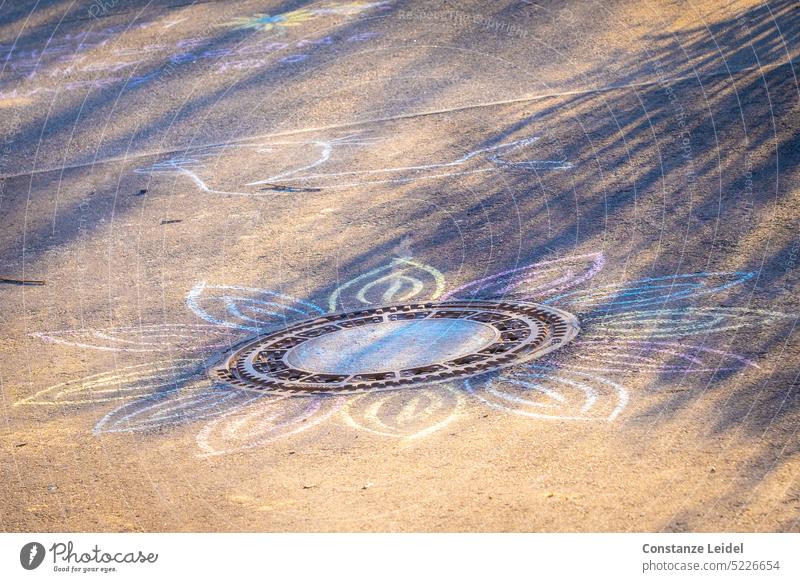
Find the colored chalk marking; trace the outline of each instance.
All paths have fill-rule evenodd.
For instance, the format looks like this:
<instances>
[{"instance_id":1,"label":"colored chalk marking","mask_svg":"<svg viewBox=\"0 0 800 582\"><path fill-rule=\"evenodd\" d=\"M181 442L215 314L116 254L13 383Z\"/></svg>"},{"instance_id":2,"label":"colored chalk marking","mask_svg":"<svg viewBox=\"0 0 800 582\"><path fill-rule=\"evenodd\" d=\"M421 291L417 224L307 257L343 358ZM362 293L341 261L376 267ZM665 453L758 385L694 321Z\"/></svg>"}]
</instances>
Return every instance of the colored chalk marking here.
<instances>
[{"instance_id":1,"label":"colored chalk marking","mask_svg":"<svg viewBox=\"0 0 800 582\"><path fill-rule=\"evenodd\" d=\"M146 174L169 172L186 177L201 191L212 194L243 196L272 196L281 194L280 185L287 186L283 193L293 193L326 189L349 188L375 184L404 183L513 168L527 170L565 170L573 167L567 162L540 161L534 160L506 161L501 155L517 151L538 141L539 137L529 137L470 151L456 159L437 163L345 171L321 171L329 166L350 167L354 147L369 147L384 141L356 133L334 138L303 141L288 141L237 143L199 148L134 171ZM212 185L212 178L206 175L206 162L224 155L229 151L246 152L253 154L288 154L296 156L299 150L307 157L299 165L278 172L261 179L247 182L233 188L218 188ZM269 167L270 162L268 158L258 164Z\"/></svg>"},{"instance_id":2,"label":"colored chalk marking","mask_svg":"<svg viewBox=\"0 0 800 582\"><path fill-rule=\"evenodd\" d=\"M409 258L395 258L389 263L358 276L337 287L329 297L328 305L330 312L354 306L347 300L353 298L361 305L407 302L413 300L434 300L441 296L445 287L444 275L433 267ZM368 298L372 290L383 291L379 298Z\"/></svg>"},{"instance_id":3,"label":"colored chalk marking","mask_svg":"<svg viewBox=\"0 0 800 582\"><path fill-rule=\"evenodd\" d=\"M205 425L196 436L196 441L200 450L199 457L212 457L261 447L279 438L284 438L309 430L325 421L338 411L343 402L342 398L321 396L292 397L270 396L261 398L247 405L213 420Z\"/></svg>"},{"instance_id":4,"label":"colored chalk marking","mask_svg":"<svg viewBox=\"0 0 800 582\"><path fill-rule=\"evenodd\" d=\"M660 374L716 373L726 371L739 371L749 368L761 368L758 364L743 356L729 352L700 346L676 342L628 340L617 338L603 338L577 341L572 344L569 355L554 354L549 360L572 369L600 373L628 373L634 370L643 373L648 372Z\"/></svg>"},{"instance_id":5,"label":"colored chalk marking","mask_svg":"<svg viewBox=\"0 0 800 582\"><path fill-rule=\"evenodd\" d=\"M560 368L543 364L532 364L483 382L478 382L473 379L465 379L464 386L469 393L491 408L531 418L545 420L565 420L613 422L627 405L629 398L627 390L620 384L601 376L578 370Z\"/></svg>"},{"instance_id":6,"label":"colored chalk marking","mask_svg":"<svg viewBox=\"0 0 800 582\"><path fill-rule=\"evenodd\" d=\"M574 291L558 295L545 300L545 304L559 303L568 306L606 310L626 309L685 299L689 299L718 292L741 284L755 276L755 272L723 272L717 273L699 272L695 273L645 278L629 282L599 287L588 291Z\"/></svg>"},{"instance_id":7,"label":"colored chalk marking","mask_svg":"<svg viewBox=\"0 0 800 582\"><path fill-rule=\"evenodd\" d=\"M36 332L29 334L44 341L81 348L106 351L144 353L170 352L176 350L198 350L223 347L236 343L236 337L231 331L216 325L191 324L162 324L95 329L63 330L47 332Z\"/></svg>"},{"instance_id":8,"label":"colored chalk marking","mask_svg":"<svg viewBox=\"0 0 800 582\"><path fill-rule=\"evenodd\" d=\"M193 423L201 419L215 417L232 412L257 400L262 396L222 387L213 387L209 381L204 381L204 389L184 390L163 395L149 397L125 404L104 416L94 427L94 434L122 432L134 432L161 429L167 427Z\"/></svg>"},{"instance_id":9,"label":"colored chalk marking","mask_svg":"<svg viewBox=\"0 0 800 582\"><path fill-rule=\"evenodd\" d=\"M129 366L112 371L92 375L73 381L56 384L19 401L13 405L44 405L49 406L94 404L124 400L130 400L158 394L164 394L178 391L188 383L205 375L205 363L203 359L190 358L186 359L167 360Z\"/></svg>"},{"instance_id":10,"label":"colored chalk marking","mask_svg":"<svg viewBox=\"0 0 800 582\"><path fill-rule=\"evenodd\" d=\"M444 294L442 300L459 297L464 298L483 298L509 296L526 299L545 297L554 293L558 293L592 279L600 272L605 264L605 259L603 253L592 253L573 257L538 262L522 267L505 271L467 283Z\"/></svg>"},{"instance_id":11,"label":"colored chalk marking","mask_svg":"<svg viewBox=\"0 0 800 582\"><path fill-rule=\"evenodd\" d=\"M315 8L303 8L276 14L259 13L248 17L239 17L230 21L227 25L237 29L270 32L280 31L284 29L301 26L310 21L327 16L355 16L374 9L385 9L390 7L393 2L383 1L381 2L365 2L331 3Z\"/></svg>"},{"instance_id":12,"label":"colored chalk marking","mask_svg":"<svg viewBox=\"0 0 800 582\"><path fill-rule=\"evenodd\" d=\"M410 440L423 438L445 427L457 418L463 402L460 392L448 386L393 392L368 393L350 398L342 409L342 414L346 423L353 428L366 431L381 436Z\"/></svg>"},{"instance_id":13,"label":"colored chalk marking","mask_svg":"<svg viewBox=\"0 0 800 582\"><path fill-rule=\"evenodd\" d=\"M288 321L324 313L322 309L312 303L270 290L232 285L210 285L205 282L199 282L188 292L186 299L186 306L199 317L213 324L229 328L261 333L277 325L284 324Z\"/></svg>"},{"instance_id":14,"label":"colored chalk marking","mask_svg":"<svg viewBox=\"0 0 800 582\"><path fill-rule=\"evenodd\" d=\"M583 321L587 324L585 338L614 338L655 340L656 339L673 339L696 335L732 331L747 327L772 325L783 321L788 322L797 318L796 315L760 309L709 307L691 307L680 309L662 309L633 311L592 316Z\"/></svg>"},{"instance_id":15,"label":"colored chalk marking","mask_svg":"<svg viewBox=\"0 0 800 582\"><path fill-rule=\"evenodd\" d=\"M465 380L463 390L491 409L539 420L614 422L630 401L626 388L604 374L652 373L657 374L689 374L760 369L757 363L743 356L710 347L683 343L679 338L758 325L795 322L795 315L758 309L710 307L634 310L629 308L714 293L740 284L752 277L752 272L695 273L649 278L582 291L571 290L595 277L606 263L602 252L537 262L481 278L446 292L444 273L401 252L401 256L339 285L328 298L328 310L419 300L508 296L595 309L582 322L585 331L569 350L555 352L543 361ZM249 450L322 424L341 410L341 419L352 428L380 436L410 440L419 439L439 431L463 414L463 392L448 384L387 392L368 392L354 396L294 395L273 396L215 385L206 378L208 362L194 357L141 364L52 386L14 404L67 405L124 402L97 422L94 433L148 431L210 419L196 436L201 458ZM327 312L312 303L271 290L237 285L212 285L201 281L187 293L186 306L209 325L165 324L91 330L65 330L32 334L46 341L92 349L141 353L228 346L242 335L258 333ZM324 341L309 341L306 350L287 351L301 366L328 366L331 357L348 358L350 353L332 354ZM335 150L322 148L322 159L283 173L286 178L327 162ZM184 158L180 163L200 167L213 152ZM349 346L359 352L374 347L367 336L365 346ZM169 172L177 161L153 165ZM387 359L376 352L368 367ZM446 342L436 347L446 351Z\"/></svg>"}]
</instances>

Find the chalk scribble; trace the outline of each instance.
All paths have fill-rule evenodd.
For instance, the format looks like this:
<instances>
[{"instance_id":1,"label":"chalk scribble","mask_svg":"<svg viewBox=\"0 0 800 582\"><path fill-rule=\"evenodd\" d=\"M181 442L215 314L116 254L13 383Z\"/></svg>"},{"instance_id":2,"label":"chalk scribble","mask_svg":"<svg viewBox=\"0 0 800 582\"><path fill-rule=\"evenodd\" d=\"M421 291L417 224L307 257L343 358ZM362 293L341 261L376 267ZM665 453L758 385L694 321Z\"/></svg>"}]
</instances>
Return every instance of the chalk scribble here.
<instances>
[{"instance_id":1,"label":"chalk scribble","mask_svg":"<svg viewBox=\"0 0 800 582\"><path fill-rule=\"evenodd\" d=\"M200 191L212 194L244 196L266 196L312 192L325 189L349 188L368 185L415 182L477 173L516 170L533 171L566 170L572 167L567 161L536 160L533 148L539 137L527 137L469 150L454 158L436 162L420 163L409 160L408 164L377 168L365 166L361 151L375 148L381 144L392 146L389 139L362 133L356 133L337 137L302 140L262 140L196 148L135 171L144 174L169 174L185 177ZM238 176L229 176L223 171L228 157L246 155L252 160L251 167L258 169L266 168L269 174L252 180L243 180ZM232 189L221 184L239 181Z\"/></svg>"},{"instance_id":2,"label":"chalk scribble","mask_svg":"<svg viewBox=\"0 0 800 582\"><path fill-rule=\"evenodd\" d=\"M429 388L381 393L370 393L352 397L343 408L343 415L348 426L382 436L409 439L417 439L431 434L443 428L455 420L463 403L463 398L459 390L446 386L433 386Z\"/></svg>"},{"instance_id":3,"label":"chalk scribble","mask_svg":"<svg viewBox=\"0 0 800 582\"><path fill-rule=\"evenodd\" d=\"M245 407L240 407L234 412L213 420L204 426L196 437L201 456L211 457L260 447L278 438L291 436L310 429L322 423L339 410L343 402L342 398L329 396L283 397L263 397Z\"/></svg>"}]
</instances>

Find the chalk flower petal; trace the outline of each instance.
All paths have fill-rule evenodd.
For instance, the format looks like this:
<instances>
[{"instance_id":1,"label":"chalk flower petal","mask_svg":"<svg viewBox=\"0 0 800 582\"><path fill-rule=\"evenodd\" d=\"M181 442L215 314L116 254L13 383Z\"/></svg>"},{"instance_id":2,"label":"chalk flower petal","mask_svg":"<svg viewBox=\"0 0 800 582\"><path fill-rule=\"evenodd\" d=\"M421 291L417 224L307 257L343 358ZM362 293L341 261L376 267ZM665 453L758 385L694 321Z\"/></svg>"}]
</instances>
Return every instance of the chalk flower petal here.
<instances>
[{"instance_id":1,"label":"chalk flower petal","mask_svg":"<svg viewBox=\"0 0 800 582\"><path fill-rule=\"evenodd\" d=\"M205 418L209 418L229 413L258 399L262 396L249 392L210 385L210 382L203 382L198 387L145 398L125 404L103 417L94 428L95 434L121 432L133 432L155 430L173 426L189 424Z\"/></svg>"},{"instance_id":2,"label":"chalk flower petal","mask_svg":"<svg viewBox=\"0 0 800 582\"><path fill-rule=\"evenodd\" d=\"M444 276L435 268L410 258L396 258L389 263L349 280L335 289L329 298L329 310L356 309L367 306L414 301L434 300L440 297L444 290Z\"/></svg>"},{"instance_id":3,"label":"chalk flower petal","mask_svg":"<svg viewBox=\"0 0 800 582\"><path fill-rule=\"evenodd\" d=\"M575 370L599 373L629 373L633 371L641 373L672 374L690 374L741 371L747 368L759 368L758 364L740 355L707 347L671 341L652 341L598 338L573 342L565 352L556 352L547 358L549 363Z\"/></svg>"},{"instance_id":4,"label":"chalk flower petal","mask_svg":"<svg viewBox=\"0 0 800 582\"><path fill-rule=\"evenodd\" d=\"M189 358L154 362L130 366L99 374L95 374L73 381L56 384L16 403L15 405L83 405L135 399L150 396L174 392L181 389L189 382L205 375L205 360Z\"/></svg>"},{"instance_id":5,"label":"chalk flower petal","mask_svg":"<svg viewBox=\"0 0 800 582\"><path fill-rule=\"evenodd\" d=\"M446 386L428 388L363 394L348 401L343 410L345 421L354 428L383 436L408 439L414 439L426 436L445 427L457 417L462 401L462 396L458 391Z\"/></svg>"},{"instance_id":6,"label":"chalk flower petal","mask_svg":"<svg viewBox=\"0 0 800 582\"><path fill-rule=\"evenodd\" d=\"M511 297L519 299L544 299L590 280L602 270L605 260L602 253L592 253L567 258L542 261L518 268L505 271L472 281L446 293L441 299L464 298L478 298Z\"/></svg>"},{"instance_id":7,"label":"chalk flower petal","mask_svg":"<svg viewBox=\"0 0 800 582\"><path fill-rule=\"evenodd\" d=\"M235 334L229 329L209 324L156 324L148 325L93 329L64 330L45 332L35 332L30 335L48 342L88 349L119 352L150 353L211 349L225 347L237 342Z\"/></svg>"},{"instance_id":8,"label":"chalk flower petal","mask_svg":"<svg viewBox=\"0 0 800 582\"><path fill-rule=\"evenodd\" d=\"M205 425L197 436L197 444L201 451L200 456L216 456L260 447L275 439L299 433L319 424L331 416L341 405L341 398L326 396L287 397L265 397L252 404L212 421Z\"/></svg>"},{"instance_id":9,"label":"chalk flower petal","mask_svg":"<svg viewBox=\"0 0 800 582\"><path fill-rule=\"evenodd\" d=\"M620 384L598 375L577 370L563 369L545 364L536 364L504 373L493 379L472 379L464 381L467 391L491 408L531 418L549 420L613 421L627 405L629 396L626 389Z\"/></svg>"},{"instance_id":10,"label":"chalk flower petal","mask_svg":"<svg viewBox=\"0 0 800 582\"><path fill-rule=\"evenodd\" d=\"M261 333L294 320L301 319L324 313L322 309L312 303L277 292L264 289L229 285L211 285L201 281L188 294L186 300L187 306L199 317L213 324L229 328Z\"/></svg>"},{"instance_id":11,"label":"chalk flower petal","mask_svg":"<svg viewBox=\"0 0 800 582\"><path fill-rule=\"evenodd\" d=\"M737 330L746 327L770 325L782 321L790 321L798 316L789 314L759 309L710 307L645 310L596 315L582 320L583 333L584 338L620 338L634 340L676 339L682 337Z\"/></svg>"},{"instance_id":12,"label":"chalk flower petal","mask_svg":"<svg viewBox=\"0 0 800 582\"><path fill-rule=\"evenodd\" d=\"M609 285L559 294L543 302L547 304L556 304L579 310L595 309L607 311L627 309L637 309L644 306L656 305L678 300L689 299L718 292L739 285L752 278L756 274L752 272L723 272L721 273L695 273L645 278L626 283Z\"/></svg>"}]
</instances>

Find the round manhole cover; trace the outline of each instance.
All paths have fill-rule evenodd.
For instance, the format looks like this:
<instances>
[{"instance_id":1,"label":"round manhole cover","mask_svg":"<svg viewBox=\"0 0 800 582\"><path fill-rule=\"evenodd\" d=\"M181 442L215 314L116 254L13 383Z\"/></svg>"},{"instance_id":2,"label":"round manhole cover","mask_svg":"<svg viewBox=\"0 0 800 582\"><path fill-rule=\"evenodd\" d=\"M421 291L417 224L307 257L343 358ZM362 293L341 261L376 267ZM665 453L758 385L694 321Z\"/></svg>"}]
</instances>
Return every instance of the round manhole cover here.
<instances>
[{"instance_id":1,"label":"round manhole cover","mask_svg":"<svg viewBox=\"0 0 800 582\"><path fill-rule=\"evenodd\" d=\"M245 389L293 394L308 393L344 393L386 390L445 381L479 374L535 359L569 342L580 331L575 316L555 308L528 303L484 300L394 305L343 313L334 313L300 322L250 341L226 358L223 365L212 370L213 375L234 386Z\"/></svg>"}]
</instances>

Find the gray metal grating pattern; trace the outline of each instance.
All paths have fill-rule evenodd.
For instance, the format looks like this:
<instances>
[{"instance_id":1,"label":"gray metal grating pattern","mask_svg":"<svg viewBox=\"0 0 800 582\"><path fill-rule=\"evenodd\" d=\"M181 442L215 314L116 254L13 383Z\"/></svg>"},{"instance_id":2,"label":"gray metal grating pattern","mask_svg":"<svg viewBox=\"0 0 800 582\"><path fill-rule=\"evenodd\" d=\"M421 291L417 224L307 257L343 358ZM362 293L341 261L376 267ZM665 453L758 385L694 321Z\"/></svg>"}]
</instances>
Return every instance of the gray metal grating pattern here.
<instances>
[{"instance_id":1,"label":"gray metal grating pattern","mask_svg":"<svg viewBox=\"0 0 800 582\"><path fill-rule=\"evenodd\" d=\"M569 313L547 306L520 302L479 300L393 305L356 311L330 314L299 322L279 331L274 331L249 341L226 358L223 364L211 371L213 377L238 388L279 394L342 394L396 389L423 385L476 375L530 361L563 346L576 336L579 330L577 318ZM489 326L494 332L494 340L477 351L444 361L435 361L423 366L356 373L324 373L301 369L289 362L287 356L293 348L316 338L350 329L402 321L444 320L471 320Z\"/></svg>"}]
</instances>

